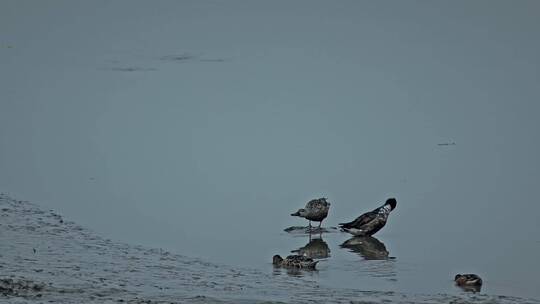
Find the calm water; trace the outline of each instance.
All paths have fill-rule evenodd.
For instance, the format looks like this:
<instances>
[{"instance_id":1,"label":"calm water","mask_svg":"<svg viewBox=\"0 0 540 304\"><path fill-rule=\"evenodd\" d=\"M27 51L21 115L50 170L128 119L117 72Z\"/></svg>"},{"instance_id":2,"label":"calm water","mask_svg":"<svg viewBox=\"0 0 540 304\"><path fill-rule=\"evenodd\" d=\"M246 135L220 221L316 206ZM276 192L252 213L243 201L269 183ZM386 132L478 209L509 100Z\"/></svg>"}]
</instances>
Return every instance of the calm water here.
<instances>
[{"instance_id":1,"label":"calm water","mask_svg":"<svg viewBox=\"0 0 540 304\"><path fill-rule=\"evenodd\" d=\"M540 298L538 283L540 245L537 196L540 173L538 136L540 111L538 85L539 59L537 2L495 2L409 3L343 2L338 5L320 2L164 2L108 1L39 3L30 1L1 1L0 6L0 144L0 186L4 192L45 205L107 237L136 244L154 246L224 264L257 268L272 274L271 255L284 254L309 244L309 236L287 234L283 228L306 223L288 215L315 197L326 196L333 203L324 227L351 219L380 205L389 196L397 197L398 205L387 226L376 237L393 259L367 261L364 254L339 246L351 236L343 233L323 234L317 248L329 247L330 257L321 262L318 273L299 274L328 286L421 293L461 293L451 283L457 272L476 272L485 279L484 293Z\"/></svg>"}]
</instances>

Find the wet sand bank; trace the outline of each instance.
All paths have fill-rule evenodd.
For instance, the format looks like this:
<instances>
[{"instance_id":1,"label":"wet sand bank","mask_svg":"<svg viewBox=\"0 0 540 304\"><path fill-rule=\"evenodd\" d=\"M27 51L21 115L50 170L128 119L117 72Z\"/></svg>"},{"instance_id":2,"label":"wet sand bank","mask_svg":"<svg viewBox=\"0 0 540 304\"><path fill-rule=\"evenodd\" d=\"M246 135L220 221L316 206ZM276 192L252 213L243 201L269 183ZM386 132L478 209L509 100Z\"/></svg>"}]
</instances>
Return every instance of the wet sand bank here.
<instances>
[{"instance_id":1,"label":"wet sand bank","mask_svg":"<svg viewBox=\"0 0 540 304\"><path fill-rule=\"evenodd\" d=\"M274 303L278 302L297 303L319 302L334 303L381 303L389 301L399 303L539 303L539 301L504 296L470 295L459 296L438 294L426 295L330 288L321 286L315 281L290 276L277 276L257 270L220 265L156 249L130 245L105 239L52 211L45 211L35 204L14 199L4 194L0 194L0 302L5 303L210 303Z\"/></svg>"}]
</instances>

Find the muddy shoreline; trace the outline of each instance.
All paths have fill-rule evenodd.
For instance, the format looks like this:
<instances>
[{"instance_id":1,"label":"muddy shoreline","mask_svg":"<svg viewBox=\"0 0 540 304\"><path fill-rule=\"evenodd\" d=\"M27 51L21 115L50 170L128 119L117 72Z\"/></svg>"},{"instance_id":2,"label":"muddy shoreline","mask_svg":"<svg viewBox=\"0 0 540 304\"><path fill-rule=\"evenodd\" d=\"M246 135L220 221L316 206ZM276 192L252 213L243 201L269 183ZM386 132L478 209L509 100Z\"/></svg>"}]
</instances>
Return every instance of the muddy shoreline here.
<instances>
[{"instance_id":1,"label":"muddy shoreline","mask_svg":"<svg viewBox=\"0 0 540 304\"><path fill-rule=\"evenodd\" d=\"M0 302L5 303L219 303L306 303L311 302L342 303L381 303L390 301L400 303L540 303L535 300L501 296L479 295L426 295L330 288L320 286L317 282L294 277L278 276L251 269L219 265L153 248L125 244L105 239L50 210L45 211L35 204L14 199L5 194L0 194Z\"/></svg>"}]
</instances>

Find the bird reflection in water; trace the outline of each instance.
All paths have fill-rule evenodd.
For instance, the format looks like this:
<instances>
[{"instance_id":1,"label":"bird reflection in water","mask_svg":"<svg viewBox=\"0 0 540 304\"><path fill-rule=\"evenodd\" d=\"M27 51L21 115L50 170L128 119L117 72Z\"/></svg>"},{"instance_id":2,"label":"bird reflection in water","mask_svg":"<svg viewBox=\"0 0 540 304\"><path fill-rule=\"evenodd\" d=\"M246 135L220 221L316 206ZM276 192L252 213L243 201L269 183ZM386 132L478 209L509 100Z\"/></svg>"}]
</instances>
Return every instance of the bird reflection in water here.
<instances>
[{"instance_id":1,"label":"bird reflection in water","mask_svg":"<svg viewBox=\"0 0 540 304\"><path fill-rule=\"evenodd\" d=\"M285 274L288 276L292 277L303 278L313 278L317 277L318 271L317 269L313 270L308 270L297 268L278 268L274 267L273 270L272 274L275 276L279 276Z\"/></svg>"},{"instance_id":2,"label":"bird reflection in water","mask_svg":"<svg viewBox=\"0 0 540 304\"><path fill-rule=\"evenodd\" d=\"M298 255L302 255L316 260L323 259L330 257L330 249L328 245L322 238L322 233L316 234L309 233L309 242L304 246L290 252ZM316 276L318 272L317 269L313 270L309 270L297 268L278 268L274 267L273 274L278 275L285 273L290 276L295 277L311 277Z\"/></svg>"},{"instance_id":3,"label":"bird reflection in water","mask_svg":"<svg viewBox=\"0 0 540 304\"><path fill-rule=\"evenodd\" d=\"M296 250L290 251L299 255L303 255L313 259L324 259L330 257L330 250L328 245L322 238L322 234L319 234L318 237L312 237L312 234L309 234L309 243L304 246Z\"/></svg>"},{"instance_id":4,"label":"bird reflection in water","mask_svg":"<svg viewBox=\"0 0 540 304\"><path fill-rule=\"evenodd\" d=\"M481 291L481 285L476 285L478 286L456 286L466 292L469 292L476 293Z\"/></svg>"},{"instance_id":5,"label":"bird reflection in water","mask_svg":"<svg viewBox=\"0 0 540 304\"><path fill-rule=\"evenodd\" d=\"M342 248L347 248L352 252L356 253L362 257L366 260L383 260L394 259L391 257L389 257L389 253L384 244L375 237L368 236L366 237L353 237L349 239L339 246Z\"/></svg>"},{"instance_id":6,"label":"bird reflection in water","mask_svg":"<svg viewBox=\"0 0 540 304\"><path fill-rule=\"evenodd\" d=\"M366 237L354 237L346 241L340 245L341 248L345 248L363 258L365 262L361 263L356 263L353 267L351 263L351 270L359 273L359 275L366 275L379 278L383 278L392 281L396 281L396 272L395 268L394 257L390 257L387 249L383 242L374 237L368 236Z\"/></svg>"}]
</instances>

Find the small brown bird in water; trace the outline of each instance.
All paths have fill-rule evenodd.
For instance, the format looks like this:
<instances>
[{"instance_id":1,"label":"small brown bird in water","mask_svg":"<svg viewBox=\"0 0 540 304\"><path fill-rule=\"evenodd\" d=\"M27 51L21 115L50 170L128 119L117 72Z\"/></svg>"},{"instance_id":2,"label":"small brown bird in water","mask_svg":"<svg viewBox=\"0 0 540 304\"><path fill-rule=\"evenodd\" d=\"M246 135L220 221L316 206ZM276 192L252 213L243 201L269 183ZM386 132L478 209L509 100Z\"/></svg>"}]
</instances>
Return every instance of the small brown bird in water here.
<instances>
[{"instance_id":1,"label":"small brown bird in water","mask_svg":"<svg viewBox=\"0 0 540 304\"><path fill-rule=\"evenodd\" d=\"M457 286L459 286L468 291L474 291L479 292L483 282L481 278L478 275L474 274L457 274L454 279L455 282Z\"/></svg>"},{"instance_id":2,"label":"small brown bird in water","mask_svg":"<svg viewBox=\"0 0 540 304\"><path fill-rule=\"evenodd\" d=\"M305 256L299 255L289 255L284 259L279 255L273 255L273 263L275 266L279 266L291 268L298 268L309 269L314 270L316 265L319 261L315 261L311 258Z\"/></svg>"}]
</instances>

